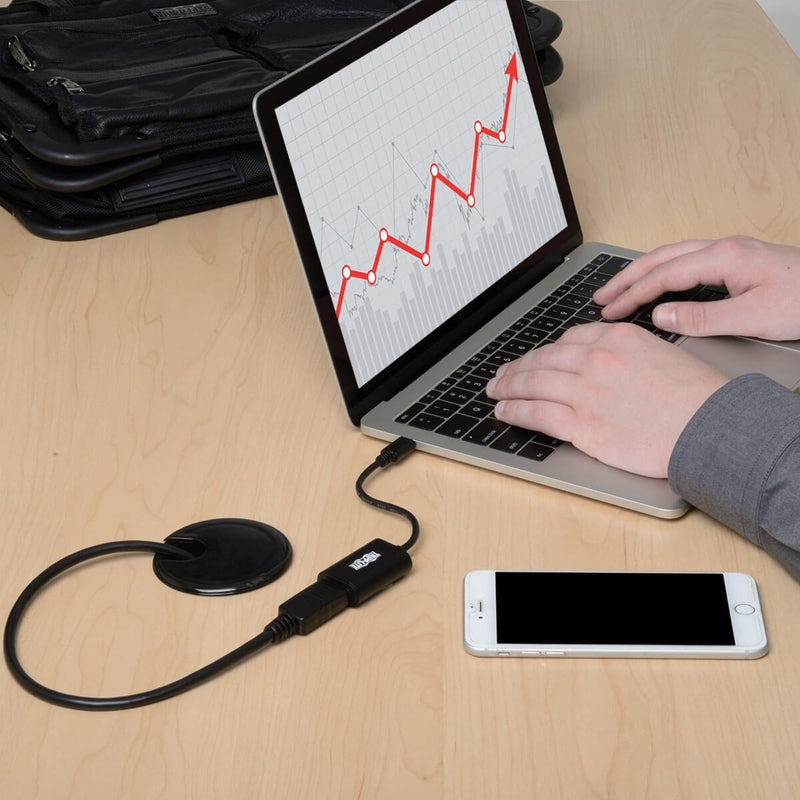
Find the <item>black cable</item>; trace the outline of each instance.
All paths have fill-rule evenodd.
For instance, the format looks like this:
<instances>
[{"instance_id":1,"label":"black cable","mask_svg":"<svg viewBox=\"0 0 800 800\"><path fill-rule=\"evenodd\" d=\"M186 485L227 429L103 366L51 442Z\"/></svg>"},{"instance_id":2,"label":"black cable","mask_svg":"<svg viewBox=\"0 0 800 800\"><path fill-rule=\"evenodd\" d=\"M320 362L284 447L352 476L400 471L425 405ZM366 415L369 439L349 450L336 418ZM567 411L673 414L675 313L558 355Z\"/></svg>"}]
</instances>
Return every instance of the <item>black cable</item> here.
<instances>
[{"instance_id":1,"label":"black cable","mask_svg":"<svg viewBox=\"0 0 800 800\"><path fill-rule=\"evenodd\" d=\"M320 573L316 582L281 604L278 616L259 634L222 657L184 677L158 688L134 694L105 698L78 696L51 689L36 681L25 672L16 653L17 632L25 611L36 594L54 578L76 565L98 557L127 552L150 552L169 558L189 559L195 556L186 549L166 543L139 541L114 542L92 546L67 556L50 566L30 582L17 599L9 614L4 631L3 644L6 663L14 678L29 692L47 702L74 709L99 711L128 709L158 702L184 692L208 680L264 647L281 642L295 634L306 635L348 606L357 606L407 573L412 565L406 551L417 541L420 525L412 513L396 505L377 500L363 491L362 484L375 470L399 461L415 448L414 441L401 438L385 448L374 462L359 476L356 486L358 496L370 504L403 516L412 524L412 537L401 547L376 539Z\"/></svg>"},{"instance_id":2,"label":"black cable","mask_svg":"<svg viewBox=\"0 0 800 800\"><path fill-rule=\"evenodd\" d=\"M275 637L275 631L266 630L253 639L214 662L178 680L157 689L124 696L105 698L84 697L60 692L40 684L27 674L19 661L16 651L17 630L26 608L35 595L50 581L67 570L88 560L108 555L131 552L149 552L182 559L193 557L189 552L178 547L163 543L136 541L121 541L92 546L65 557L52 565L31 581L16 601L9 615L4 632L4 655L9 669L17 681L32 694L46 701L69 708L89 710L112 710L130 708L156 702L176 695L204 681L268 643Z\"/></svg>"},{"instance_id":3,"label":"black cable","mask_svg":"<svg viewBox=\"0 0 800 800\"><path fill-rule=\"evenodd\" d=\"M419 536L419 522L413 513L406 509L391 503L374 498L363 489L363 484L369 476L378 469L400 461L415 449L416 443L412 440L405 437L401 437L384 448L374 462L363 471L356 481L356 491L359 497L369 504L386 511L400 515L407 519L411 525L412 531L410 538L401 546L406 550L410 549L416 542Z\"/></svg>"}]
</instances>

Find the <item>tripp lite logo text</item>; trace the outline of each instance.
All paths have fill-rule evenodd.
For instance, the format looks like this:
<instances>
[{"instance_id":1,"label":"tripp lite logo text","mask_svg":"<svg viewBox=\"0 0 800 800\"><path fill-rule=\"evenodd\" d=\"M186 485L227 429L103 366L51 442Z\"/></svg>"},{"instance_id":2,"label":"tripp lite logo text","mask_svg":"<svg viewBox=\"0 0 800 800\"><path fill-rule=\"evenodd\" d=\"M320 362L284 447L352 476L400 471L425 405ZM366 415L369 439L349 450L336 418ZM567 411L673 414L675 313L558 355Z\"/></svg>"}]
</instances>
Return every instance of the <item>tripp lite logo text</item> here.
<instances>
[{"instance_id":1,"label":"tripp lite logo text","mask_svg":"<svg viewBox=\"0 0 800 800\"><path fill-rule=\"evenodd\" d=\"M216 9L207 2L200 2L178 6L165 7L150 9L150 13L155 17L158 22L168 22L174 20L178 20L218 14Z\"/></svg>"},{"instance_id":2,"label":"tripp lite logo text","mask_svg":"<svg viewBox=\"0 0 800 800\"><path fill-rule=\"evenodd\" d=\"M381 557L381 554L372 550L371 552L366 553L362 556L349 564L350 568L357 571L367 566Z\"/></svg>"}]
</instances>

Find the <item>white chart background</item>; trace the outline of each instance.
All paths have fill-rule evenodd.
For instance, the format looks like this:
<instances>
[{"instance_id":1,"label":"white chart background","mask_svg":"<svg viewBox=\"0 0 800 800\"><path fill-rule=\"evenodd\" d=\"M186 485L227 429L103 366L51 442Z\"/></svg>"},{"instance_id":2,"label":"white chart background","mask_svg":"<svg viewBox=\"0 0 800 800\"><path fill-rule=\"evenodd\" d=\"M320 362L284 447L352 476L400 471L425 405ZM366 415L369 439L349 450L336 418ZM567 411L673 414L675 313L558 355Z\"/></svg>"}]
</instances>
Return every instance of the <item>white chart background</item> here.
<instances>
[{"instance_id":1,"label":"white chart background","mask_svg":"<svg viewBox=\"0 0 800 800\"><path fill-rule=\"evenodd\" d=\"M516 50L505 3L488 0L461 0L278 109L278 117L335 307L339 299L344 264L364 273L373 267L381 228L418 250L423 249L427 224L432 162L460 188L469 189L476 123L498 131L502 121L509 80L506 69ZM564 227L565 223L523 67L519 62L519 82L513 88L505 144L482 136L475 185L476 206L472 209L441 183L437 184L430 244L430 266L388 244L383 250L374 285L352 277L347 284L339 320L359 385L366 382Z\"/></svg>"}]
</instances>

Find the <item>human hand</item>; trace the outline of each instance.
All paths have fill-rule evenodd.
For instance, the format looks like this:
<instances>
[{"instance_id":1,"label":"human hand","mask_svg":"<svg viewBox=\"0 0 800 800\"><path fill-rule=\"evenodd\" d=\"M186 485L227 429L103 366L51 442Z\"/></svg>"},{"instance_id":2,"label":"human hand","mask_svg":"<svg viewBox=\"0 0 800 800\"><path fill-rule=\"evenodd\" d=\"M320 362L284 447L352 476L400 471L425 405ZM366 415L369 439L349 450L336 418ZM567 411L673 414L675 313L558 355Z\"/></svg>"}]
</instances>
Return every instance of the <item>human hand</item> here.
<instances>
[{"instance_id":1,"label":"human hand","mask_svg":"<svg viewBox=\"0 0 800 800\"><path fill-rule=\"evenodd\" d=\"M678 438L694 413L710 395L730 379L708 365L635 325L624 323L609 324L600 322L574 326L553 344L543 346L501 367L487 386L487 395L499 401L494 412L501 421L541 432L573 443L577 448L607 464L650 477L666 477L669 460Z\"/></svg>"},{"instance_id":2,"label":"human hand","mask_svg":"<svg viewBox=\"0 0 800 800\"><path fill-rule=\"evenodd\" d=\"M603 307L603 317L608 320L622 319L666 292L690 289L699 284L725 287L731 297L713 302L668 302L657 305L653 312L653 323L662 330L688 335L744 335L773 340L800 340L800 248L767 243L746 237L734 237L713 241L689 241L661 247L637 259L595 293L594 300Z\"/></svg>"}]
</instances>

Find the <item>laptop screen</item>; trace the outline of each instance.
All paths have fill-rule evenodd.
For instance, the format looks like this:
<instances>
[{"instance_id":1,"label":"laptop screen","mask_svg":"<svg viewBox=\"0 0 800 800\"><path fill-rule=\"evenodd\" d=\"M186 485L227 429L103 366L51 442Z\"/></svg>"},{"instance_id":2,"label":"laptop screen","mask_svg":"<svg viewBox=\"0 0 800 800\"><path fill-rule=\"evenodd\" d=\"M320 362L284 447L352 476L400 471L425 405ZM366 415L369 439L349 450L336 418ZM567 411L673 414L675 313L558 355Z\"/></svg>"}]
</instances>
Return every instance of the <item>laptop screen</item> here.
<instances>
[{"instance_id":1,"label":"laptop screen","mask_svg":"<svg viewBox=\"0 0 800 800\"><path fill-rule=\"evenodd\" d=\"M565 229L567 220L506 3L498 0L455 0L276 106L275 114L285 149L356 385L361 388Z\"/></svg>"}]
</instances>

